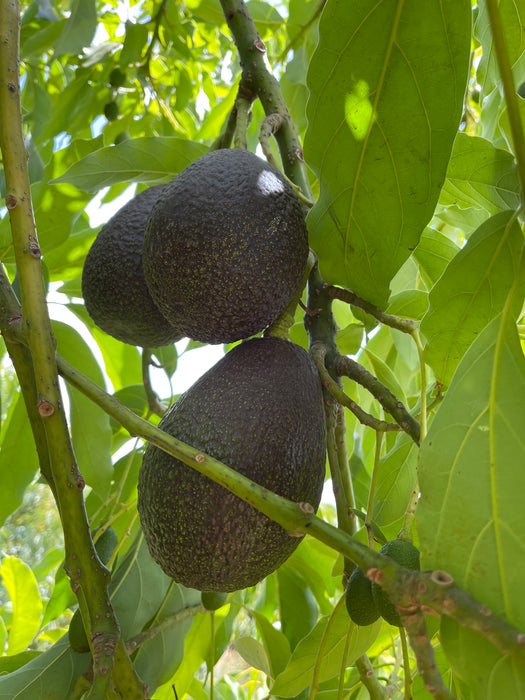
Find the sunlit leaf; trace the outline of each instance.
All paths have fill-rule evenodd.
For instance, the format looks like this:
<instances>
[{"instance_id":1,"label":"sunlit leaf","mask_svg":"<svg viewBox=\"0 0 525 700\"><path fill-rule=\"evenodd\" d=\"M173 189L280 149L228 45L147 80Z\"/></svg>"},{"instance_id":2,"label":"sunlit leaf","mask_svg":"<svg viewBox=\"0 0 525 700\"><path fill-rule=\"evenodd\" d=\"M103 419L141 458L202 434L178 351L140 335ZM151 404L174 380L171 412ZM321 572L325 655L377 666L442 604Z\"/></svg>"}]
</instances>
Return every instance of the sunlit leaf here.
<instances>
[{"instance_id":1,"label":"sunlit leaf","mask_svg":"<svg viewBox=\"0 0 525 700\"><path fill-rule=\"evenodd\" d=\"M267 676L271 676L269 661L264 646L254 638L243 636L235 641L235 649L246 662L249 665L264 672Z\"/></svg>"},{"instance_id":2,"label":"sunlit leaf","mask_svg":"<svg viewBox=\"0 0 525 700\"><path fill-rule=\"evenodd\" d=\"M522 296L516 283L502 311L480 334L472 344L459 365L443 402L440 406L421 450L420 469L421 500L417 512L418 528L422 557L422 568L438 568L448 571L457 583L498 615L502 615L519 628L524 628L523 585L525 553L525 518L521 495L525 487L525 474L522 468L522 457L525 446L522 427L525 420L525 361L514 323L515 304ZM525 677L525 667L502 655L476 634L459 631L447 621L442 629L446 634L443 640L447 654L467 683L491 689L485 697L496 698L502 687L514 689L507 697L519 697Z\"/></svg>"},{"instance_id":3,"label":"sunlit leaf","mask_svg":"<svg viewBox=\"0 0 525 700\"><path fill-rule=\"evenodd\" d=\"M286 668L277 678L272 687L272 694L284 697L294 697L311 683L314 666L316 662L320 644L328 624L328 617L322 617L310 634L302 640L294 651ZM351 622L345 606L340 606L334 617L333 622L327 636L319 676L321 681L331 678L340 672L344 647ZM353 625L348 653L348 664L350 665L372 645L381 627L381 620L371 625L359 628Z\"/></svg>"},{"instance_id":4,"label":"sunlit leaf","mask_svg":"<svg viewBox=\"0 0 525 700\"><path fill-rule=\"evenodd\" d=\"M97 13L95 0L73 0L71 12L70 16L64 27L63 31L59 38L55 47L55 51L56 55L67 53L77 54L81 52L83 48L89 46L95 32L97 23Z\"/></svg>"},{"instance_id":5,"label":"sunlit leaf","mask_svg":"<svg viewBox=\"0 0 525 700\"><path fill-rule=\"evenodd\" d=\"M0 574L3 585L7 591L12 604L12 617L9 631L7 653L12 656L25 650L39 630L42 617L42 602L35 577L30 567L21 560L15 557L4 557L0 569Z\"/></svg>"},{"instance_id":6,"label":"sunlit leaf","mask_svg":"<svg viewBox=\"0 0 525 700\"><path fill-rule=\"evenodd\" d=\"M53 182L68 182L87 192L95 192L105 187L122 182L138 182L150 185L168 181L193 161L206 152L207 148L198 143L171 137L144 137L125 141L117 145L105 147L91 154L72 166Z\"/></svg>"},{"instance_id":7,"label":"sunlit leaf","mask_svg":"<svg viewBox=\"0 0 525 700\"><path fill-rule=\"evenodd\" d=\"M5 519L21 505L26 487L31 483L39 466L38 457L24 400L21 394L17 394L11 402L0 435L0 490L2 494L0 501L0 524L4 523Z\"/></svg>"},{"instance_id":8,"label":"sunlit leaf","mask_svg":"<svg viewBox=\"0 0 525 700\"><path fill-rule=\"evenodd\" d=\"M454 204L462 208L472 207L485 210L490 215L503 210L519 208L520 188L516 164L512 155L507 151L495 148L491 142L479 137L473 137L460 133L456 137L439 203L445 206Z\"/></svg>"},{"instance_id":9,"label":"sunlit leaf","mask_svg":"<svg viewBox=\"0 0 525 700\"><path fill-rule=\"evenodd\" d=\"M424 4L415 0L382 0L373 6L364 0L348 3L328 0L319 25L319 43L310 65L308 76L310 95L308 106L309 124L305 140L305 158L320 180L320 197L308 217L312 245L319 255L321 275L329 282L348 286L359 295L381 306L388 298L390 281L415 246L435 207L460 119L469 65L471 3L466 0L446 0L438 4Z\"/></svg>"},{"instance_id":10,"label":"sunlit leaf","mask_svg":"<svg viewBox=\"0 0 525 700\"><path fill-rule=\"evenodd\" d=\"M428 342L425 352L425 360L434 370L437 379L444 384L448 384L460 359L479 333L502 309L518 268L523 236L513 211L505 211L490 218L472 235L467 244L453 259L429 295L430 307L422 321L421 328Z\"/></svg>"}]
</instances>

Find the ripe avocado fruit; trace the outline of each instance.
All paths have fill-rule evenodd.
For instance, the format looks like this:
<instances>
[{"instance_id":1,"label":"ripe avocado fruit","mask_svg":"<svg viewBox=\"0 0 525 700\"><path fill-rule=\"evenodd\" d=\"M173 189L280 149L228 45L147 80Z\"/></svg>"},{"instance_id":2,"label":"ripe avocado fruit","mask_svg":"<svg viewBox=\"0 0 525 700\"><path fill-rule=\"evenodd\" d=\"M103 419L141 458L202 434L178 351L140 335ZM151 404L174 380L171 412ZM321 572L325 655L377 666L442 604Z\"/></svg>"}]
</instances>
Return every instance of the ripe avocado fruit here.
<instances>
[{"instance_id":1,"label":"ripe avocado fruit","mask_svg":"<svg viewBox=\"0 0 525 700\"><path fill-rule=\"evenodd\" d=\"M182 337L182 333L171 325L160 312L152 300L144 279L142 263L142 251L145 227L152 206L165 186L156 185L138 194L116 213L101 229L88 252L82 272L82 292L88 313L98 327L124 343L146 347L156 347L171 344Z\"/></svg>"},{"instance_id":2,"label":"ripe avocado fruit","mask_svg":"<svg viewBox=\"0 0 525 700\"><path fill-rule=\"evenodd\" d=\"M69 628L69 640L71 648L78 653L83 653L90 650L89 644L81 616L80 609L77 608L71 620ZM113 528L109 526L102 534L95 543L95 548L102 563L106 565L109 561L114 550L118 543L118 536Z\"/></svg>"},{"instance_id":3,"label":"ripe avocado fruit","mask_svg":"<svg viewBox=\"0 0 525 700\"><path fill-rule=\"evenodd\" d=\"M253 481L290 500L310 503L315 509L319 506L325 473L326 432L321 384L316 367L306 351L291 342L275 337L251 339L236 346L182 395L161 420L159 427L176 438L216 458ZM203 591L229 592L253 586L280 566L297 547L300 538L290 536L282 527L223 487L149 443L145 451L138 481L138 510L144 535L152 557L170 577L183 585Z\"/></svg>"},{"instance_id":4,"label":"ripe avocado fruit","mask_svg":"<svg viewBox=\"0 0 525 700\"><path fill-rule=\"evenodd\" d=\"M296 293L304 271L309 250L307 233L302 206L292 187L278 170L251 152L240 149L223 149L207 153L192 163L169 183L151 210L144 241L144 275L152 296L162 313L188 337L206 343L230 343L257 334L278 318Z\"/></svg>"},{"instance_id":5,"label":"ripe avocado fruit","mask_svg":"<svg viewBox=\"0 0 525 700\"><path fill-rule=\"evenodd\" d=\"M366 576L360 567L356 567L351 574L346 587L345 596L346 606L350 617L353 622L360 626L366 626L375 622L379 617L379 611L372 595L372 583Z\"/></svg>"},{"instance_id":6,"label":"ripe avocado fruit","mask_svg":"<svg viewBox=\"0 0 525 700\"><path fill-rule=\"evenodd\" d=\"M417 548L411 543L405 540L397 539L388 542L381 548L380 553L391 558L394 561L407 569L416 570L420 570L420 554ZM372 583L372 595L381 616L390 624L394 626L401 626L401 619L394 604L390 600L386 592L377 583Z\"/></svg>"}]
</instances>

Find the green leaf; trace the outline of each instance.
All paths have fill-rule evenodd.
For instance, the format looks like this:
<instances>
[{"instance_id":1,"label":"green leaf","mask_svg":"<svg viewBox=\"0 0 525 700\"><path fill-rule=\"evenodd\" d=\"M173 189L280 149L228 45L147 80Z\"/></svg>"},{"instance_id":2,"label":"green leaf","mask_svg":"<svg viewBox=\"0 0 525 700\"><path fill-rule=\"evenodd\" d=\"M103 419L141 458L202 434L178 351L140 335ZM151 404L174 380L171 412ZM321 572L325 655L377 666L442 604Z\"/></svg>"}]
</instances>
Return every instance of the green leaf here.
<instances>
[{"instance_id":1,"label":"green leaf","mask_svg":"<svg viewBox=\"0 0 525 700\"><path fill-rule=\"evenodd\" d=\"M361 346L364 330L363 324L360 324L353 323L348 325L344 328L338 331L336 341L339 352L344 355L352 355L356 354Z\"/></svg>"},{"instance_id":2,"label":"green leaf","mask_svg":"<svg viewBox=\"0 0 525 700\"><path fill-rule=\"evenodd\" d=\"M400 528L407 505L416 480L416 472L418 453L417 445L413 441L406 433L400 433L397 438L395 445L385 456L380 459L376 475L377 484L372 513L372 518L389 539L394 539Z\"/></svg>"},{"instance_id":3,"label":"green leaf","mask_svg":"<svg viewBox=\"0 0 525 700\"><path fill-rule=\"evenodd\" d=\"M168 681L176 671L184 656L184 640L193 623L192 606L200 604L200 593L196 591L187 589L172 581L168 592L158 609L155 616L155 623L159 623L169 616L173 616L173 623L142 645L138 651L134 660L134 666L141 679L149 688L151 693L160 685Z\"/></svg>"},{"instance_id":4,"label":"green leaf","mask_svg":"<svg viewBox=\"0 0 525 700\"><path fill-rule=\"evenodd\" d=\"M7 655L14 655L24 651L31 642L39 630L42 617L42 604L36 579L30 567L21 560L15 557L4 557L0 569L0 574L3 584L7 591L12 604L12 616L8 640Z\"/></svg>"},{"instance_id":5,"label":"green leaf","mask_svg":"<svg viewBox=\"0 0 525 700\"><path fill-rule=\"evenodd\" d=\"M439 203L445 206L456 205L462 208L472 207L485 210L490 215L509 209L518 210L520 203L520 186L515 159L508 151L494 147L492 143L480 137L473 137L459 132L456 138Z\"/></svg>"},{"instance_id":6,"label":"green leaf","mask_svg":"<svg viewBox=\"0 0 525 700\"><path fill-rule=\"evenodd\" d=\"M271 677L269 661L264 646L254 638L245 636L235 640L234 646L236 651L244 660L248 665L261 671L269 677Z\"/></svg>"},{"instance_id":7,"label":"green leaf","mask_svg":"<svg viewBox=\"0 0 525 700\"><path fill-rule=\"evenodd\" d=\"M516 273L523 241L523 236L514 212L506 211L496 215L482 224L470 238L467 244L453 259L429 295L430 307L421 324L421 329L428 341L425 351L425 360L434 370L437 380L448 386L460 359L478 334L502 309Z\"/></svg>"},{"instance_id":8,"label":"green leaf","mask_svg":"<svg viewBox=\"0 0 525 700\"><path fill-rule=\"evenodd\" d=\"M321 682L334 677L341 669L343 651L350 625L352 624L351 637L348 653L347 666L352 665L358 657L365 653L375 640L381 628L381 619L372 625L359 628L351 623L344 604L335 612L333 623L327 637L321 665L319 678ZM285 669L277 678L271 689L273 695L285 697L294 697L311 683L314 666L316 662L321 641L324 635L329 618L323 616L307 637L300 641L293 653L288 664Z\"/></svg>"},{"instance_id":9,"label":"green leaf","mask_svg":"<svg viewBox=\"0 0 525 700\"><path fill-rule=\"evenodd\" d=\"M288 639L293 650L299 640L309 633L315 623L318 613L316 601L309 587L301 575L288 564L284 564L276 572L279 594L280 615L282 630Z\"/></svg>"},{"instance_id":10,"label":"green leaf","mask_svg":"<svg viewBox=\"0 0 525 700\"><path fill-rule=\"evenodd\" d=\"M89 47L94 36L97 24L97 12L95 0L73 0L71 13L55 46L55 55L58 56L65 53L70 53L76 55L82 52L85 47Z\"/></svg>"},{"instance_id":11,"label":"green leaf","mask_svg":"<svg viewBox=\"0 0 525 700\"><path fill-rule=\"evenodd\" d=\"M454 577L455 582L492 610L519 628L525 628L525 609L523 605L523 581L525 573L525 513L522 500L525 484L523 465L525 406L525 361L514 322L514 306L523 301L517 281L501 313L483 330L462 359L422 446L419 467L421 497L416 514L423 568L444 569ZM477 635L455 632L456 640L448 645L443 641L447 655L461 671L460 675L466 682L492 689L487 695L473 693L473 697L497 697L498 683L508 671L506 685L524 688L525 670L492 648L487 660L485 651L491 647ZM520 697L517 691L498 697ZM525 273L525 266L522 262L521 273Z\"/></svg>"},{"instance_id":12,"label":"green leaf","mask_svg":"<svg viewBox=\"0 0 525 700\"><path fill-rule=\"evenodd\" d=\"M80 471L88 484L101 496L107 493L113 473L111 461L111 440L112 434L109 418L105 412L75 388L67 386L70 402L70 416L72 441ZM101 386L105 387L103 375L89 347L76 330L64 323L55 321L53 325L53 331L57 341L57 348L60 355L77 369Z\"/></svg>"},{"instance_id":13,"label":"green leaf","mask_svg":"<svg viewBox=\"0 0 525 700\"><path fill-rule=\"evenodd\" d=\"M265 669L260 666L253 665L263 671L270 677L274 679L283 671L291 654L289 641L284 634L273 626L267 617L251 609L250 613L254 618L263 643L267 668ZM249 661L238 648L236 642L236 648L246 661Z\"/></svg>"},{"instance_id":14,"label":"green leaf","mask_svg":"<svg viewBox=\"0 0 525 700\"><path fill-rule=\"evenodd\" d=\"M517 85L523 80L525 66L525 35L523 31L525 24L525 8L521 2L514 0L499 0L497 8L501 19L508 56ZM492 34L486 0L478 2L478 13L474 29L474 33L482 45L482 56L477 72L477 80L482 88L482 95L487 96L495 86L499 88L500 76L496 55L492 41Z\"/></svg>"},{"instance_id":15,"label":"green leaf","mask_svg":"<svg viewBox=\"0 0 525 700\"><path fill-rule=\"evenodd\" d=\"M39 462L31 427L22 395L18 393L11 402L0 434L0 491L2 495L0 502L0 526L4 523L6 518L21 505L26 487L31 483L39 466Z\"/></svg>"},{"instance_id":16,"label":"green leaf","mask_svg":"<svg viewBox=\"0 0 525 700\"><path fill-rule=\"evenodd\" d=\"M106 147L92 153L70 167L64 174L52 181L54 183L68 182L87 192L96 192L105 187L122 182L138 182L151 185L169 181L176 174L207 151L206 147L198 143L172 137L142 137L127 140L116 145Z\"/></svg>"},{"instance_id":17,"label":"green leaf","mask_svg":"<svg viewBox=\"0 0 525 700\"><path fill-rule=\"evenodd\" d=\"M308 107L309 124L305 139L305 158L320 180L320 197L307 217L312 246L319 255L321 273L327 282L348 286L357 294L378 305L384 305L389 295L389 283L417 243L435 208L461 115L469 67L471 4L468 0L445 0L440 3L422 3L417 0L381 0L373 6L365 0L350 3L329 0L324 8L319 27L319 43L311 61L308 77L310 96Z\"/></svg>"},{"instance_id":18,"label":"green leaf","mask_svg":"<svg viewBox=\"0 0 525 700\"><path fill-rule=\"evenodd\" d=\"M429 288L435 284L444 271L450 261L457 253L460 249L456 244L439 231L433 228L427 227L423 233L418 245L413 253L413 257L418 264L421 276Z\"/></svg>"},{"instance_id":19,"label":"green leaf","mask_svg":"<svg viewBox=\"0 0 525 700\"><path fill-rule=\"evenodd\" d=\"M62 639L45 652L41 654L16 671L0 677L0 698L7 698L15 700L35 700L35 698L49 698L53 700L71 697L71 693L79 675L87 671L90 659L90 654L77 654L71 650L67 634Z\"/></svg>"}]
</instances>

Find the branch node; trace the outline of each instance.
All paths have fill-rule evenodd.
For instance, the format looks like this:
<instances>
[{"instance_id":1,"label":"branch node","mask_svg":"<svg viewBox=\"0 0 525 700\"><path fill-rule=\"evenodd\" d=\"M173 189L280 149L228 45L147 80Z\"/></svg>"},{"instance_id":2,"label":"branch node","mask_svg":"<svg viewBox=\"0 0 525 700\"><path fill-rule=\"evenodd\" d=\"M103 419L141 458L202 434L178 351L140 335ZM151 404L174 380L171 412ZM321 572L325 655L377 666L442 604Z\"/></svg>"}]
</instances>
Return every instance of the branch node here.
<instances>
[{"instance_id":1,"label":"branch node","mask_svg":"<svg viewBox=\"0 0 525 700\"><path fill-rule=\"evenodd\" d=\"M256 37L258 38L254 41L254 45L257 50L261 53L266 53L266 47L264 42L260 37Z\"/></svg>"},{"instance_id":2,"label":"branch node","mask_svg":"<svg viewBox=\"0 0 525 700\"><path fill-rule=\"evenodd\" d=\"M51 402L46 399L42 399L37 402L37 409L39 414L43 417L48 417L54 414L55 410L55 406Z\"/></svg>"},{"instance_id":3,"label":"branch node","mask_svg":"<svg viewBox=\"0 0 525 700\"><path fill-rule=\"evenodd\" d=\"M12 210L17 206L18 202L17 198L13 195L11 194L7 194L5 200L6 206L8 210Z\"/></svg>"},{"instance_id":4,"label":"branch node","mask_svg":"<svg viewBox=\"0 0 525 700\"><path fill-rule=\"evenodd\" d=\"M453 577L449 573L442 570L434 570L430 576L431 580L436 584L444 588L448 588L453 586L455 582Z\"/></svg>"}]
</instances>

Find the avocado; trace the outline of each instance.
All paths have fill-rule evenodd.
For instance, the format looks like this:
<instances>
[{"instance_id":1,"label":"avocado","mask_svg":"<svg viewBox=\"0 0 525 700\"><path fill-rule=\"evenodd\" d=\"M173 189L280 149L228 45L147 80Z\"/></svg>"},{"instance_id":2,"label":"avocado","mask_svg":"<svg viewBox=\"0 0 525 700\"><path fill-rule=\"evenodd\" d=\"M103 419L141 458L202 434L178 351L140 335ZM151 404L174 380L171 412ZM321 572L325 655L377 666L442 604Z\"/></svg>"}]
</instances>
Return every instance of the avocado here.
<instances>
[{"instance_id":1,"label":"avocado","mask_svg":"<svg viewBox=\"0 0 525 700\"><path fill-rule=\"evenodd\" d=\"M420 554L418 550L411 542L400 539L387 542L381 549L379 553L391 558L394 561L407 569L416 570L420 570ZM372 585L372 595L380 614L389 624L399 627L402 623L398 612L395 606L390 600L387 594L375 581Z\"/></svg>"},{"instance_id":2,"label":"avocado","mask_svg":"<svg viewBox=\"0 0 525 700\"><path fill-rule=\"evenodd\" d=\"M366 626L375 622L379 617L379 611L372 595L372 583L366 576L360 567L356 567L351 574L346 588L345 597L346 606L350 617L353 622L360 626Z\"/></svg>"},{"instance_id":3,"label":"avocado","mask_svg":"<svg viewBox=\"0 0 525 700\"><path fill-rule=\"evenodd\" d=\"M80 611L78 607L71 620L69 628L69 640L71 648L78 653L83 653L90 650L89 644ZM102 534L95 543L95 549L100 560L105 565L108 563L114 550L118 543L118 536L113 528L109 526Z\"/></svg>"},{"instance_id":4,"label":"avocado","mask_svg":"<svg viewBox=\"0 0 525 700\"><path fill-rule=\"evenodd\" d=\"M308 254L307 230L301 204L292 187L278 170L251 152L239 149L224 149L210 152L193 162L170 182L151 210L144 241L144 275L152 297L165 317L192 339L207 343L230 343L257 334L278 318L296 293L304 271Z\"/></svg>"},{"instance_id":5,"label":"avocado","mask_svg":"<svg viewBox=\"0 0 525 700\"><path fill-rule=\"evenodd\" d=\"M154 304L144 280L142 265L142 251L145 228L150 209L166 185L156 185L138 194L116 213L100 230L87 255L82 274L82 291L87 311L97 326L110 335L125 343L146 347L154 347L172 344L182 337L182 333L169 323Z\"/></svg>"},{"instance_id":6,"label":"avocado","mask_svg":"<svg viewBox=\"0 0 525 700\"><path fill-rule=\"evenodd\" d=\"M274 337L250 339L236 346L194 384L165 414L158 426L167 433L223 462L253 481L290 500L309 503L315 509L319 506L325 473L326 430L321 383L316 367L306 351L289 341ZM145 450L138 481L138 510L144 535L152 557L170 577L183 585L203 591L229 592L254 585L280 566L297 547L300 538L290 536L282 527L223 487L150 443Z\"/></svg>"},{"instance_id":7,"label":"avocado","mask_svg":"<svg viewBox=\"0 0 525 700\"><path fill-rule=\"evenodd\" d=\"M226 604L228 594L219 592L203 591L201 594L201 601L203 606L209 611L214 611Z\"/></svg>"}]
</instances>

